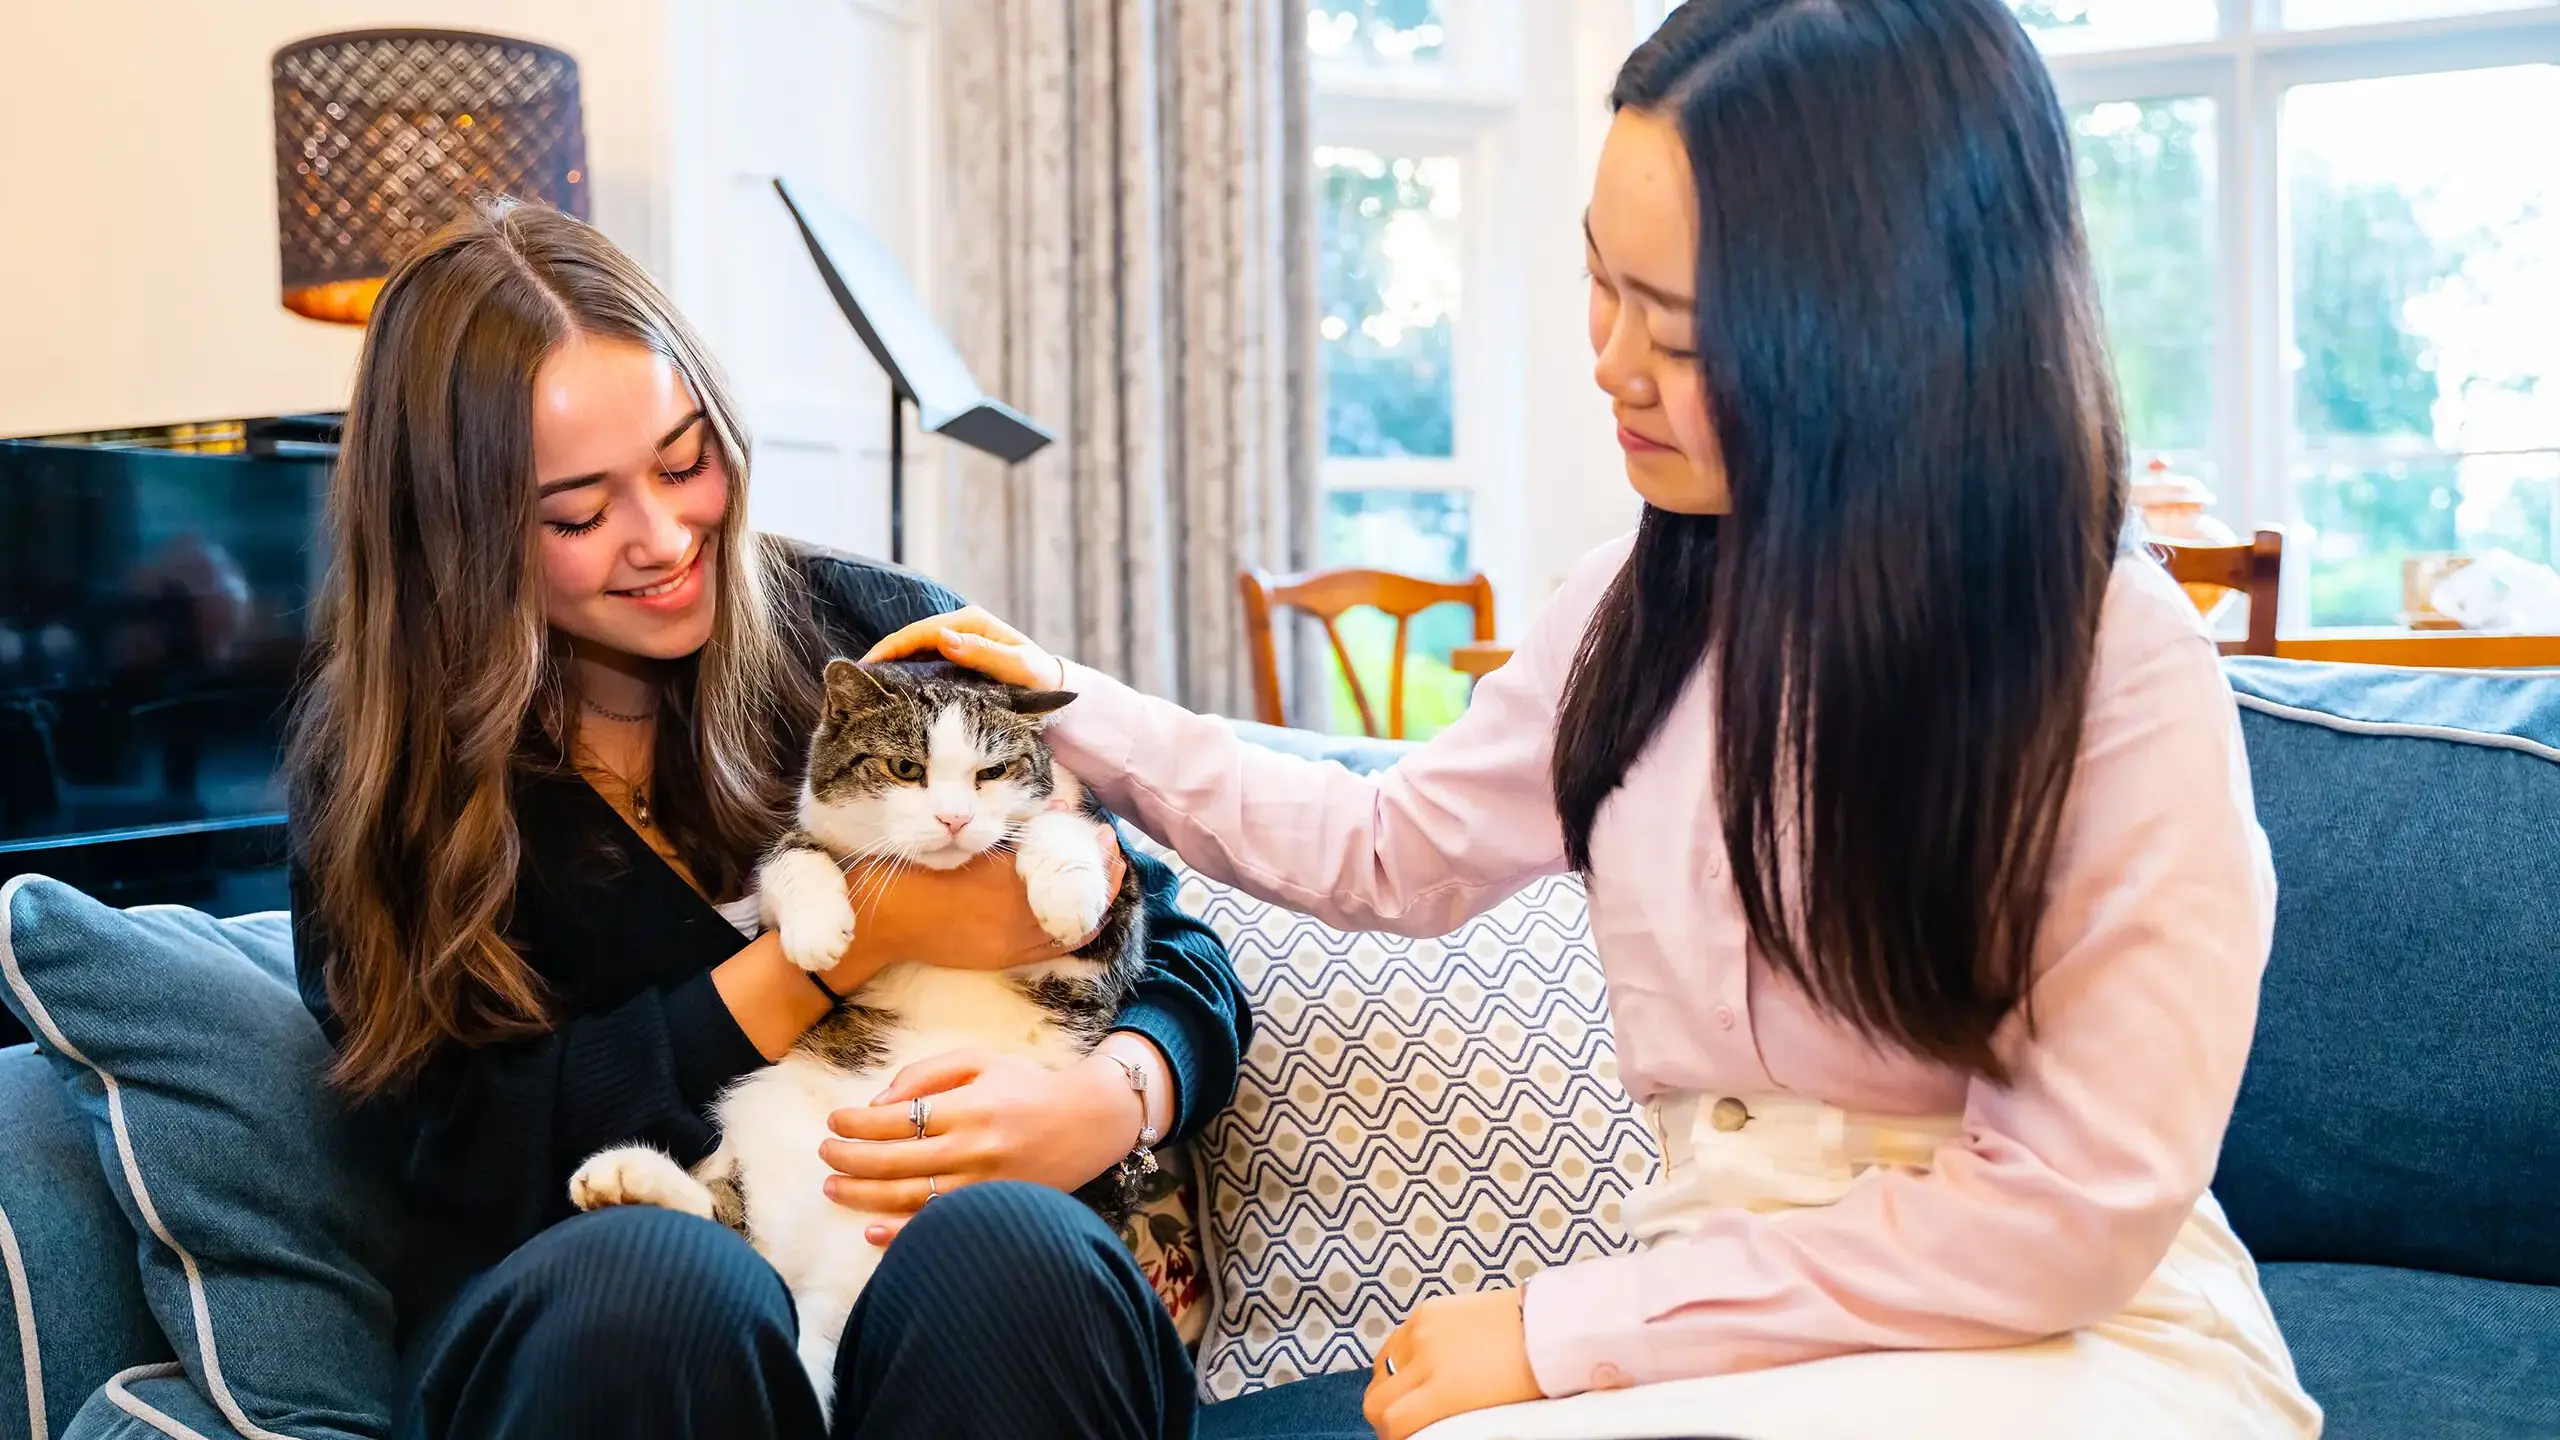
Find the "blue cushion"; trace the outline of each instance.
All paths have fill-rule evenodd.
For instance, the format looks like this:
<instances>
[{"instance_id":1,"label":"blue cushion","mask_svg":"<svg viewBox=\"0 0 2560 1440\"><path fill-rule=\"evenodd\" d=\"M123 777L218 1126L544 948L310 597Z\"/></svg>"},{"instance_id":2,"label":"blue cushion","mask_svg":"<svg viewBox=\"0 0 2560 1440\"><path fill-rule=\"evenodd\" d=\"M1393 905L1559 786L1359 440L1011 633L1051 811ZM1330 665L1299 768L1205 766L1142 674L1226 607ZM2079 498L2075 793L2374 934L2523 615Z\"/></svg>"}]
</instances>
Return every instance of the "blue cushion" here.
<instances>
[{"instance_id":1,"label":"blue cushion","mask_svg":"<svg viewBox=\"0 0 2560 1440\"><path fill-rule=\"evenodd\" d=\"M324 1080L331 1050L291 984L290 929L282 914L222 922L179 907L109 908L56 881L22 875L0 889L0 985L87 1120L106 1181L137 1236L142 1293L195 1387L238 1432L322 1440L385 1434L395 1369L391 1298L374 1276L388 1267L395 1213L371 1172L353 1163L350 1128Z\"/></svg>"},{"instance_id":2,"label":"blue cushion","mask_svg":"<svg viewBox=\"0 0 2560 1440\"><path fill-rule=\"evenodd\" d=\"M59 1433L84 1399L111 1375L125 1367L169 1358L170 1351L144 1304L133 1256L134 1236L103 1179L88 1125L45 1060L24 1044L0 1052L0 1135L6 1135L5 1163L0 1163L0 1435Z\"/></svg>"},{"instance_id":3,"label":"blue cushion","mask_svg":"<svg viewBox=\"0 0 2560 1440\"><path fill-rule=\"evenodd\" d=\"M2263 1267L2262 1280L2305 1387L2327 1412L2326 1440L2547 1440L2560 1434L2560 1289L2358 1265L2280 1264Z\"/></svg>"},{"instance_id":4,"label":"blue cushion","mask_svg":"<svg viewBox=\"0 0 2560 1440\"><path fill-rule=\"evenodd\" d=\"M2214 1186L2241 1237L2261 1259L2383 1264L2550 1285L2560 1277L2560 893L2560 683L2545 677L2234 660L2227 668L2240 705L2259 816L2271 841L2280 895L2258 1031Z\"/></svg>"},{"instance_id":5,"label":"blue cushion","mask_svg":"<svg viewBox=\"0 0 2560 1440\"><path fill-rule=\"evenodd\" d=\"M110 1378L73 1417L60 1440L240 1440L242 1435L191 1386L182 1367L173 1363L127 1370Z\"/></svg>"}]
</instances>

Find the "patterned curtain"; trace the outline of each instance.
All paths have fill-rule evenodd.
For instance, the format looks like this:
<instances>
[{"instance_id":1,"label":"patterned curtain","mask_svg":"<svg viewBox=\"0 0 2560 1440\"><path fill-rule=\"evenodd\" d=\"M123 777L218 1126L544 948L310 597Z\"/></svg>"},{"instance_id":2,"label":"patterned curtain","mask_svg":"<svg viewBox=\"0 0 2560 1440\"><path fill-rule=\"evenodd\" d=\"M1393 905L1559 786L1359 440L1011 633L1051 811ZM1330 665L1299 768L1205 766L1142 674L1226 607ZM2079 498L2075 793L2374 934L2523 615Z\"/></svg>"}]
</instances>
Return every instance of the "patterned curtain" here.
<instances>
[{"instance_id":1,"label":"patterned curtain","mask_svg":"<svg viewBox=\"0 0 2560 1440\"><path fill-rule=\"evenodd\" d=\"M1063 653L1202 711L1249 716L1252 696L1236 576L1240 567L1299 568L1313 551L1316 420L1304 0L946 0L937 7L943 135L942 292L958 346L986 388L1060 434L1059 443L1012 469L951 446L944 568L958 589Z\"/></svg>"}]
</instances>

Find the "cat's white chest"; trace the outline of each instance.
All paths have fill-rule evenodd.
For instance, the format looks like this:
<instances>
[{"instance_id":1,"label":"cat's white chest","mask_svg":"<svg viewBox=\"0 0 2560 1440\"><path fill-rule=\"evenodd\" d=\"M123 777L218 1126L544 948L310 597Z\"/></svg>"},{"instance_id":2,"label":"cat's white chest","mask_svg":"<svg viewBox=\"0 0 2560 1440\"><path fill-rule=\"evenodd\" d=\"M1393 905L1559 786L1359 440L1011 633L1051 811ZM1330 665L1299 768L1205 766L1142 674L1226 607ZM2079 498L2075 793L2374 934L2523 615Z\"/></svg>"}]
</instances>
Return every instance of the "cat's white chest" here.
<instances>
[{"instance_id":1,"label":"cat's white chest","mask_svg":"<svg viewBox=\"0 0 2560 1440\"><path fill-rule=\"evenodd\" d=\"M959 1049L980 1048L1030 1058L1052 1069L1072 1064L1081 1053L1050 1013L1023 994L1010 977L1036 977L1045 966L1005 972L983 972L901 963L885 969L863 987L859 1003L893 1010L899 1019L892 1049L914 1060ZM1089 971L1091 967L1067 963L1061 973Z\"/></svg>"}]
</instances>

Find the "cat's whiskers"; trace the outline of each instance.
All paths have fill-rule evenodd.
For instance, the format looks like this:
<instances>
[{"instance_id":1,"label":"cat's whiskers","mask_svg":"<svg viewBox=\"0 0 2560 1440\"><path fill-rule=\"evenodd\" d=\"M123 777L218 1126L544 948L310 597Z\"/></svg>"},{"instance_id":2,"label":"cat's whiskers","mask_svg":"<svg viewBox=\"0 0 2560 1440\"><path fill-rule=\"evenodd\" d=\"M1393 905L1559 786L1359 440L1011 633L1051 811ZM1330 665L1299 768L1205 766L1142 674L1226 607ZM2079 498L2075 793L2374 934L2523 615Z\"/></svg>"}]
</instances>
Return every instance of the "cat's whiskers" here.
<instances>
[{"instance_id":1,"label":"cat's whiskers","mask_svg":"<svg viewBox=\"0 0 2560 1440\"><path fill-rule=\"evenodd\" d=\"M848 876L848 893L858 913L878 900L904 867L904 858L891 838L883 837L840 859L839 868Z\"/></svg>"},{"instance_id":2,"label":"cat's whiskers","mask_svg":"<svg viewBox=\"0 0 2560 1440\"><path fill-rule=\"evenodd\" d=\"M912 863L901 853L892 852L884 854L873 853L859 861L858 868L852 875L850 887L857 914L880 900L894 882ZM875 852L887 847L874 847Z\"/></svg>"},{"instance_id":3,"label":"cat's whiskers","mask_svg":"<svg viewBox=\"0 0 2560 1440\"><path fill-rule=\"evenodd\" d=\"M886 859L895 861L894 847L886 840L876 841L859 851L843 856L838 863L838 868L850 878L857 878L857 871L866 872Z\"/></svg>"}]
</instances>

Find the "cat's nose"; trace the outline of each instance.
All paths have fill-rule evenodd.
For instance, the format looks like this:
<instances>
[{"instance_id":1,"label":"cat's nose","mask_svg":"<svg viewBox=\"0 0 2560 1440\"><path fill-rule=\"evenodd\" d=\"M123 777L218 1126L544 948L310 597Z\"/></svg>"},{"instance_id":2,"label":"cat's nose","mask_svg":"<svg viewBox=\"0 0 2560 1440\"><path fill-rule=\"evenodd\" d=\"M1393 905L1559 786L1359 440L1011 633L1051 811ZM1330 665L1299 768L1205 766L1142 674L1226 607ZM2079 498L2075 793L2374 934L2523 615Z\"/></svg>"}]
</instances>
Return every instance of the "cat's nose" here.
<instances>
[{"instance_id":1,"label":"cat's nose","mask_svg":"<svg viewBox=\"0 0 2560 1440\"><path fill-rule=\"evenodd\" d=\"M971 822L974 816L970 814L937 813L935 817L953 837L957 837Z\"/></svg>"}]
</instances>

